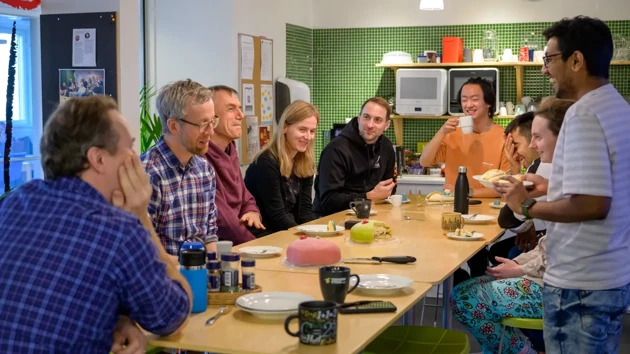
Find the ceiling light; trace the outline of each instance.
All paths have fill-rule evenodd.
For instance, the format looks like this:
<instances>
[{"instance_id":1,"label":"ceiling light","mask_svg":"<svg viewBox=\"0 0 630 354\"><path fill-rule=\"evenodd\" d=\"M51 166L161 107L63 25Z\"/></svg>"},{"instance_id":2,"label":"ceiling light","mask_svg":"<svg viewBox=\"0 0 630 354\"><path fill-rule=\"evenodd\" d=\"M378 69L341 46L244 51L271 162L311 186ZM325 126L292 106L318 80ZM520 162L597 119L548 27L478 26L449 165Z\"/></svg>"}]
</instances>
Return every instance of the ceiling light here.
<instances>
[{"instance_id":1,"label":"ceiling light","mask_svg":"<svg viewBox=\"0 0 630 354\"><path fill-rule=\"evenodd\" d=\"M420 3L420 7L419 5L420 10L434 11L439 10L444 10L444 0L421 0Z\"/></svg>"}]
</instances>

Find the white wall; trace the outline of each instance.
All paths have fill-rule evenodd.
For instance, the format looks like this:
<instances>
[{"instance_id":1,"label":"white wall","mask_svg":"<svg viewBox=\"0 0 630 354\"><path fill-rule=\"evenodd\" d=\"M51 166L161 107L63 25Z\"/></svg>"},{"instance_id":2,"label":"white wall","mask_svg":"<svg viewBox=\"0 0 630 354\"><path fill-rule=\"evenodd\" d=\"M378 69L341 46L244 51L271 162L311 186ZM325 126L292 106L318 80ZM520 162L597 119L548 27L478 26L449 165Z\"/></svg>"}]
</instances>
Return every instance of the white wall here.
<instances>
[{"instance_id":1,"label":"white wall","mask_svg":"<svg viewBox=\"0 0 630 354\"><path fill-rule=\"evenodd\" d=\"M312 16L313 4L320 0L234 0L236 14L234 31L233 42L237 44L238 37L238 33L260 36L264 36L273 40L273 59L274 79L286 75L286 23L313 28L313 20ZM238 60L237 55L238 47L235 47L233 56ZM238 78L238 72L233 73L236 81Z\"/></svg>"},{"instance_id":2,"label":"white wall","mask_svg":"<svg viewBox=\"0 0 630 354\"><path fill-rule=\"evenodd\" d=\"M417 26L471 24L538 22L556 21L564 17L583 15L598 17L603 20L630 20L630 0L488 0L484 2L465 0L444 0L445 10L441 11L419 11L420 0L399 0L387 2L380 0L313 0L313 28L354 28L377 27Z\"/></svg>"},{"instance_id":3,"label":"white wall","mask_svg":"<svg viewBox=\"0 0 630 354\"><path fill-rule=\"evenodd\" d=\"M181 79L190 78L205 85L223 84L236 87L233 73L238 69L235 54L236 41L232 41L232 31L234 24L234 4L232 0L151 0L147 2L147 46L148 82L158 88L169 82Z\"/></svg>"}]
</instances>

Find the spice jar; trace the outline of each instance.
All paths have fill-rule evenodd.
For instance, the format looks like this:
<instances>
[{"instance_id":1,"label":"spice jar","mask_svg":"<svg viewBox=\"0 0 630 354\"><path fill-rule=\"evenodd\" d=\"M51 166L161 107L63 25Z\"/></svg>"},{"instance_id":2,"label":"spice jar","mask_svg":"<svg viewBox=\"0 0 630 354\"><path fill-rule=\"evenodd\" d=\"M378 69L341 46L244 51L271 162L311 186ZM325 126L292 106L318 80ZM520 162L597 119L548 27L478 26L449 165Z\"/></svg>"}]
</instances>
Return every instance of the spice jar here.
<instances>
[{"instance_id":1,"label":"spice jar","mask_svg":"<svg viewBox=\"0 0 630 354\"><path fill-rule=\"evenodd\" d=\"M221 292L238 292L239 290L238 281L239 283L239 265L240 255L237 253L233 253L223 253L221 256Z\"/></svg>"},{"instance_id":2,"label":"spice jar","mask_svg":"<svg viewBox=\"0 0 630 354\"><path fill-rule=\"evenodd\" d=\"M206 265L207 269L208 283L208 292L219 292L221 287L221 263L217 260L211 260Z\"/></svg>"},{"instance_id":3,"label":"spice jar","mask_svg":"<svg viewBox=\"0 0 630 354\"><path fill-rule=\"evenodd\" d=\"M245 259L241 261L242 273L242 290L253 290L255 287L255 260L251 259Z\"/></svg>"}]
</instances>

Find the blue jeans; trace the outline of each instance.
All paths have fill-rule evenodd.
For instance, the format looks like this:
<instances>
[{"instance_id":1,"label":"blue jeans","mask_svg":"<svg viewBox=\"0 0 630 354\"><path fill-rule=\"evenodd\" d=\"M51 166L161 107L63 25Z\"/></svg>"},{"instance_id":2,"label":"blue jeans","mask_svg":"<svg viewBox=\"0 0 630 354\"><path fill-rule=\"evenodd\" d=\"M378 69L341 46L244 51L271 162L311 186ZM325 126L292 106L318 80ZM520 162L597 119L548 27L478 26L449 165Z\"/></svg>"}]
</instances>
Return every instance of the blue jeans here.
<instances>
[{"instance_id":1,"label":"blue jeans","mask_svg":"<svg viewBox=\"0 0 630 354\"><path fill-rule=\"evenodd\" d=\"M619 344L622 327L621 320L630 302L630 284L614 289L595 291L588 291L573 289L561 289L546 284L543 291L544 315L544 340L546 348L548 354L611 354L618 353Z\"/></svg>"}]
</instances>

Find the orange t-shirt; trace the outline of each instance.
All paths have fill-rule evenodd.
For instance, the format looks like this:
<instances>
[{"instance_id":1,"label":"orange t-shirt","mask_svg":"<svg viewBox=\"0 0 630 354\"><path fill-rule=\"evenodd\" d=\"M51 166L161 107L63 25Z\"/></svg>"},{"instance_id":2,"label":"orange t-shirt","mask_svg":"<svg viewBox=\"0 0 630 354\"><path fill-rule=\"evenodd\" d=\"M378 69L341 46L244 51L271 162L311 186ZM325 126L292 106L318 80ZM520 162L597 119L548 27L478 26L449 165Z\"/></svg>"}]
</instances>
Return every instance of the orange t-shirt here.
<instances>
[{"instance_id":1,"label":"orange t-shirt","mask_svg":"<svg viewBox=\"0 0 630 354\"><path fill-rule=\"evenodd\" d=\"M481 175L491 169L509 170L511 166L507 158L504 153L504 143L505 141L504 130L499 124L495 124L489 131L479 134L474 132L470 134L463 134L461 128L447 135L442 142L434 160L433 164L443 162L445 163L445 174L446 184L450 184L454 186L458 175L458 166L466 166L470 189L476 189L485 188L477 181L471 177L475 175Z\"/></svg>"}]
</instances>

